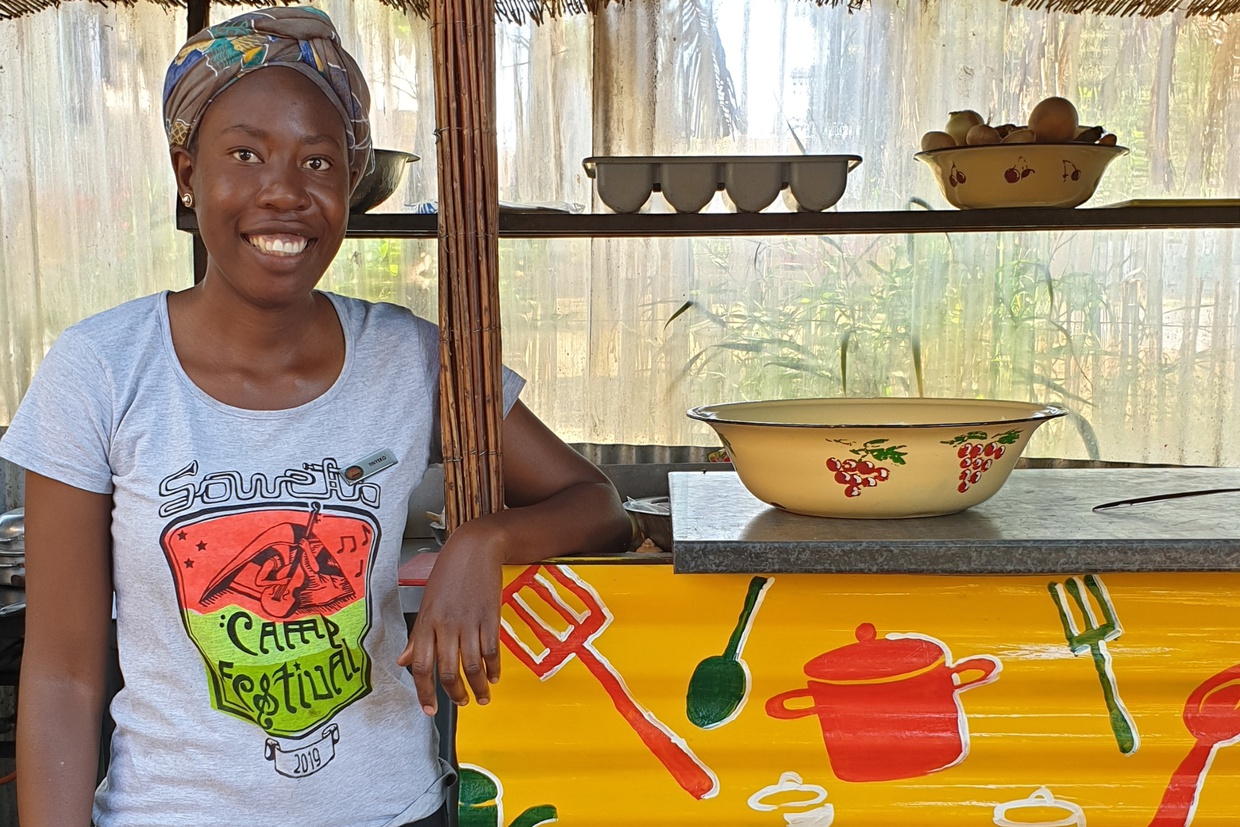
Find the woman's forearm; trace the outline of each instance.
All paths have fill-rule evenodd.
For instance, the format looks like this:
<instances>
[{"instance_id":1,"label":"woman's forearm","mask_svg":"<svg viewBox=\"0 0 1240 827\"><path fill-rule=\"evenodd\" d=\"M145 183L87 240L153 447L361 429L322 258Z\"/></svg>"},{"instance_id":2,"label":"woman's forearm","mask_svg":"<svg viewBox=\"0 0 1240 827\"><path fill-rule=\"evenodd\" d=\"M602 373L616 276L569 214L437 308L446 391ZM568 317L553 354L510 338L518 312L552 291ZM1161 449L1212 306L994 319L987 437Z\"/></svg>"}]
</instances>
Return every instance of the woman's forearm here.
<instances>
[{"instance_id":1,"label":"woman's forearm","mask_svg":"<svg viewBox=\"0 0 1240 827\"><path fill-rule=\"evenodd\" d=\"M632 525L611 482L598 468L567 446L518 400L503 421L503 469L506 510L474 520L456 530L477 537L487 549L502 550L502 563L525 564L551 557L586 552L617 552L626 550L632 537Z\"/></svg>"},{"instance_id":2,"label":"woman's forearm","mask_svg":"<svg viewBox=\"0 0 1240 827\"><path fill-rule=\"evenodd\" d=\"M112 594L111 549L111 497L78 489L33 473L26 473L26 615L19 698L17 742L18 803L22 827L84 827L90 824L92 795L97 774L110 638Z\"/></svg>"},{"instance_id":3,"label":"woman's forearm","mask_svg":"<svg viewBox=\"0 0 1240 827\"><path fill-rule=\"evenodd\" d=\"M51 674L41 665L23 664L21 680L17 738L18 792L20 817L23 827L63 827L67 825L89 825L98 764L104 689L104 663L100 660L97 680ZM83 664L79 672L95 671Z\"/></svg>"},{"instance_id":4,"label":"woman's forearm","mask_svg":"<svg viewBox=\"0 0 1240 827\"><path fill-rule=\"evenodd\" d=\"M463 526L458 530L495 532L490 535L502 543L503 563L517 565L530 564L547 558L583 553L621 552L627 548L631 539L631 523L610 482L578 482L537 503L509 509L482 517Z\"/></svg>"}]
</instances>

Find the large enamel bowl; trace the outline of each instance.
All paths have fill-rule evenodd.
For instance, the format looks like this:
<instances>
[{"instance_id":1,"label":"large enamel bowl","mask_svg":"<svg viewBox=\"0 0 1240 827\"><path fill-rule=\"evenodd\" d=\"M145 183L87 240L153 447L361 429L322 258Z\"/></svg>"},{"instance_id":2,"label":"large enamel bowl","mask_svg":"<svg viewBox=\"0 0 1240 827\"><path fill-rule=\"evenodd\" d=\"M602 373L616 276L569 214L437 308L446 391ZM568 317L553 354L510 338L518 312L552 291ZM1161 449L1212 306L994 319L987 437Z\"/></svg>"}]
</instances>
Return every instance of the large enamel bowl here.
<instances>
[{"instance_id":1,"label":"large enamel bowl","mask_svg":"<svg viewBox=\"0 0 1240 827\"><path fill-rule=\"evenodd\" d=\"M787 511L815 516L882 519L935 516L958 512L983 502L1000 490L1037 426L1068 413L1063 407L1022 402L959 399L889 398L838 398L729 403L692 408L687 415L710 425L718 433L744 486L760 500Z\"/></svg>"},{"instance_id":2,"label":"large enamel bowl","mask_svg":"<svg viewBox=\"0 0 1240 827\"><path fill-rule=\"evenodd\" d=\"M1094 194L1104 172L1112 161L1128 153L1128 148L1082 143L1014 143L947 148L919 152L913 156L931 168L946 200L957 208L1050 207L1071 208L1088 201Z\"/></svg>"}]
</instances>

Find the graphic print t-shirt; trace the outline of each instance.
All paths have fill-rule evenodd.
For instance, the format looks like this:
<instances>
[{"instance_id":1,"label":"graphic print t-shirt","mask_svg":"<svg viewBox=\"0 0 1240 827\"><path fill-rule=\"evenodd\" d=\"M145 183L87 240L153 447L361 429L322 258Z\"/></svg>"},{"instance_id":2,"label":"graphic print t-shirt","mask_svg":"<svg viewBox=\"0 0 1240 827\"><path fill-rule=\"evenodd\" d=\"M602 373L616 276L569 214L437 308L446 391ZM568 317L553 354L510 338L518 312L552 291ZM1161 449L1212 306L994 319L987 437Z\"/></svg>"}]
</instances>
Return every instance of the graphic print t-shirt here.
<instances>
[{"instance_id":1,"label":"graphic print t-shirt","mask_svg":"<svg viewBox=\"0 0 1240 827\"><path fill-rule=\"evenodd\" d=\"M115 731L109 776L97 793L94 819L100 827L174 827L178 825L400 825L429 814L441 803L446 770L438 760L432 722L420 709L409 674L394 663L407 638L395 582L408 499L437 449L438 330L402 308L331 296L346 337L346 358L340 377L326 393L306 405L278 411L250 411L223 405L196 388L175 358L163 294L131 302L69 328L49 353L0 446L9 461L75 487L113 495L114 576L120 658L125 686L112 702ZM395 463L359 480L352 468L385 452ZM514 402L522 380L504 371L505 410Z\"/></svg>"}]
</instances>

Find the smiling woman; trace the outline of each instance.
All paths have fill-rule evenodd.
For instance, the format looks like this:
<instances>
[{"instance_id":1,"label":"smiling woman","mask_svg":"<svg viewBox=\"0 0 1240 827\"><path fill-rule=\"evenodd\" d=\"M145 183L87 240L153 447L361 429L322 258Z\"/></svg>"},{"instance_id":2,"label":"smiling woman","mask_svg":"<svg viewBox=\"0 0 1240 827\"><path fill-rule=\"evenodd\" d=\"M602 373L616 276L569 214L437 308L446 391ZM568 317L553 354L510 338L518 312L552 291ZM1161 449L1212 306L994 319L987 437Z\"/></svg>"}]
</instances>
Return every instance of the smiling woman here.
<instances>
[{"instance_id":1,"label":"smiling woman","mask_svg":"<svg viewBox=\"0 0 1240 827\"><path fill-rule=\"evenodd\" d=\"M343 241L351 185L343 126L326 98L306 76L283 67L249 74L222 92L204 115L191 149L172 147L172 158L180 191L191 194L203 241L209 252L206 273L198 288L169 295L168 310L173 340L180 363L195 384L219 401L245 408L269 410L307 403L329 389L344 363L344 341L337 316L325 296L312 292ZM264 334L271 341L303 341L294 361L287 347L265 349L272 361L256 363L243 335L229 328L245 319L235 311L247 305L273 310L299 302L307 305L309 325L300 318L290 319L294 329L285 329L272 316Z\"/></svg>"},{"instance_id":2,"label":"smiling woman","mask_svg":"<svg viewBox=\"0 0 1240 827\"><path fill-rule=\"evenodd\" d=\"M196 289L170 295L168 308L174 344L182 366L195 384L220 401L251 409L279 409L308 402L329 389L344 363L344 342L338 319L325 296L311 292L338 251L344 236L351 185L344 127L325 96L301 73L281 67L246 75L222 92L204 115L190 142L193 149L173 146L172 159L180 191L191 194L208 257L206 275ZM228 329L245 318L234 312L238 304L274 309L298 302L306 305L311 325L296 317L290 331L271 318L264 333L272 341L302 341L293 361L287 348L270 348L271 363L256 363L243 338ZM223 348L204 345L224 341Z\"/></svg>"},{"instance_id":3,"label":"smiling woman","mask_svg":"<svg viewBox=\"0 0 1240 827\"><path fill-rule=\"evenodd\" d=\"M36 561L28 566L26 642L18 736L19 802L25 827L93 822L100 827L265 824L389 826L442 823L444 792L454 772L437 756L435 674L454 703L487 702L498 674L500 567L578 551L622 550L631 526L608 479L558 439L516 399L524 381L508 370L503 377L505 510L464 524L444 543L411 634L406 636L395 579L410 494L438 452L438 329L404 309L315 290L342 242L350 193L371 163L366 84L325 13L284 7L243 15L204 31L181 50L166 76L165 123L180 200L195 210L208 257L205 277L190 289L137 299L71 326L52 347L0 444L0 455L27 469L26 543ZM113 587L123 688L110 705L116 728L108 777L92 798ZM344 474L353 465L371 469L363 477Z\"/></svg>"}]
</instances>

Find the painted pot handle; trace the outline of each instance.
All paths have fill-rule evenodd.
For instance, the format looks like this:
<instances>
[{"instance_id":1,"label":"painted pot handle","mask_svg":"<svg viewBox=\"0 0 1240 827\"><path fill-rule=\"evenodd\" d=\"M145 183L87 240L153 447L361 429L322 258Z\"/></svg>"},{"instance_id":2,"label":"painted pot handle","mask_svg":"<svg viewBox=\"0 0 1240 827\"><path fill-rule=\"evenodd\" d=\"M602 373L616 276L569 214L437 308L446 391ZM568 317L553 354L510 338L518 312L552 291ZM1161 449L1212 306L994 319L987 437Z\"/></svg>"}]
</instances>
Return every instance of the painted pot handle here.
<instances>
[{"instance_id":1,"label":"painted pot handle","mask_svg":"<svg viewBox=\"0 0 1240 827\"><path fill-rule=\"evenodd\" d=\"M968 658L955 664L950 668L957 691L961 691L990 682L996 679L1001 668L1000 662L995 657L983 655Z\"/></svg>"},{"instance_id":2,"label":"painted pot handle","mask_svg":"<svg viewBox=\"0 0 1240 827\"><path fill-rule=\"evenodd\" d=\"M766 704L766 711L769 716L778 719L793 719L818 714L819 708L817 703L807 707L789 707L787 702L797 698L805 697L813 701L815 700L813 691L807 687L778 694L769 699Z\"/></svg>"}]
</instances>

